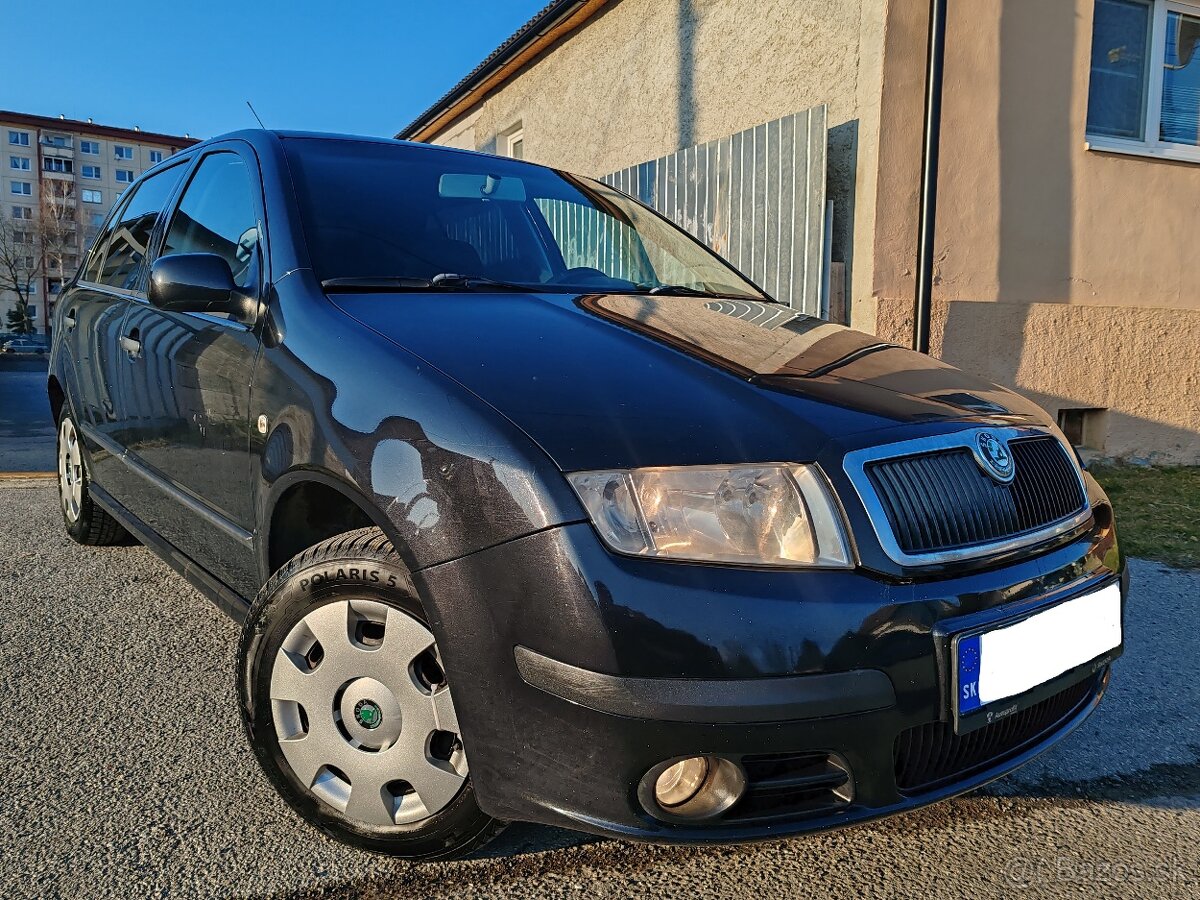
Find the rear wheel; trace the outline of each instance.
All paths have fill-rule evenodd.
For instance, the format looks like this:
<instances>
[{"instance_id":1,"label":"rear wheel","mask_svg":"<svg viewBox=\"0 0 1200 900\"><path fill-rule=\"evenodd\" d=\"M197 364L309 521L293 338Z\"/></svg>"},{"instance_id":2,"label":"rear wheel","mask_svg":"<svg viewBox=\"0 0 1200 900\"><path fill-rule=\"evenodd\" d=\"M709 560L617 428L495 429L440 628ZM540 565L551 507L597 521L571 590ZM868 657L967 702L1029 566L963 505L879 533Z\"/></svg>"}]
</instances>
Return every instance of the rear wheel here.
<instances>
[{"instance_id":1,"label":"rear wheel","mask_svg":"<svg viewBox=\"0 0 1200 900\"><path fill-rule=\"evenodd\" d=\"M305 820L340 841L375 852L412 858L439 859L468 853L497 834L503 824L484 814L477 804L454 705L438 649L407 571L380 530L370 527L329 540L295 557L263 587L247 618L239 656L239 683L243 720L254 751L275 788Z\"/></svg>"},{"instance_id":2,"label":"rear wheel","mask_svg":"<svg viewBox=\"0 0 1200 900\"><path fill-rule=\"evenodd\" d=\"M97 546L129 543L130 535L116 520L94 502L88 492L89 478L79 436L66 404L64 404L59 423L57 451L60 506L68 535L80 544Z\"/></svg>"}]
</instances>

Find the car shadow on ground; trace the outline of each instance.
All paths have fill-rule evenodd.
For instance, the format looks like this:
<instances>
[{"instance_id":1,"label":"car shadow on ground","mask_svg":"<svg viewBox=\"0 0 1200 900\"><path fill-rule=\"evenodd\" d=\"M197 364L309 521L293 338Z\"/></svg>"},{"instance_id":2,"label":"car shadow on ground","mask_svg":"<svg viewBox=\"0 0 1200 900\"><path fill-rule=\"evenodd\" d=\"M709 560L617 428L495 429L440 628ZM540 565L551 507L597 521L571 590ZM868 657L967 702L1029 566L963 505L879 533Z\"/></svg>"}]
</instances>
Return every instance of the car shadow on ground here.
<instances>
[{"instance_id":1,"label":"car shadow on ground","mask_svg":"<svg viewBox=\"0 0 1200 900\"><path fill-rule=\"evenodd\" d=\"M1188 810L1200 809L1200 745L1195 745L1190 763L1156 765L1130 776L1107 776L1080 782L1049 779L1011 794L988 788L892 818L856 825L833 834L736 845L680 846L637 844L600 838L546 826L515 823L485 849L464 860L437 864L384 861L365 877L273 896L295 900L351 896L368 900L396 897L444 896L462 890L469 893L490 884L498 896L526 883L543 883L548 880L568 891L575 882L586 883L600 872L607 883L630 886L639 883L639 875L668 867L686 880L694 874L688 863L731 871L776 867L780 848L819 858L830 855L830 844L861 845L855 833L867 828L875 833L869 843L890 856L892 847L941 841L952 828L1007 827L1026 819L1032 828L1043 828L1044 818L1057 812L1083 820L1097 803L1109 802Z\"/></svg>"}]
</instances>

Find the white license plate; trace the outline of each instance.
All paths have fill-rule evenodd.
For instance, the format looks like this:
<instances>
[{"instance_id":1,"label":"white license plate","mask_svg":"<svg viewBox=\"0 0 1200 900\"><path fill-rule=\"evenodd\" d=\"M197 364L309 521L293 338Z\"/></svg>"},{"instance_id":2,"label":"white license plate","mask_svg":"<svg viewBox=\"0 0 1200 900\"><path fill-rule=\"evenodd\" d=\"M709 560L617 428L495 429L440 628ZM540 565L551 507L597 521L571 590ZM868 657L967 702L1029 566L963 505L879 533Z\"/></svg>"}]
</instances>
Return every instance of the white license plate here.
<instances>
[{"instance_id":1,"label":"white license plate","mask_svg":"<svg viewBox=\"0 0 1200 900\"><path fill-rule=\"evenodd\" d=\"M1120 587L1114 583L1098 591L1069 600L1010 625L960 637L955 641L957 674L957 709L960 716L970 714L991 703L1017 696L1075 668L1096 659L1122 643Z\"/></svg>"}]
</instances>

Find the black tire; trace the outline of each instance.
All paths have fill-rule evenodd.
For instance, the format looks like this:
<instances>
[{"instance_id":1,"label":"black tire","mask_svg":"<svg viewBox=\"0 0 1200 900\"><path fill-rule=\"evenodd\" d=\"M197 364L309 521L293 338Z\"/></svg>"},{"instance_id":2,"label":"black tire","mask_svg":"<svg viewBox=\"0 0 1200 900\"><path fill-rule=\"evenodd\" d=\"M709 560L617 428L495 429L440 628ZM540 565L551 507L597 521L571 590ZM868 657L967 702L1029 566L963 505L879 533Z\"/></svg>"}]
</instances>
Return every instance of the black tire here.
<instances>
[{"instance_id":1,"label":"black tire","mask_svg":"<svg viewBox=\"0 0 1200 900\"><path fill-rule=\"evenodd\" d=\"M365 528L340 535L301 552L274 574L259 593L245 621L238 656L238 688L243 724L253 751L275 789L305 821L336 840L370 852L417 860L440 860L466 855L495 837L507 823L491 818L479 808L470 774L450 803L429 817L404 825L374 826L350 818L311 791L296 776L281 750L270 697L273 668L281 647L295 625L321 606L351 598L379 602L400 610L427 626L427 620L409 573L380 528Z\"/></svg>"},{"instance_id":2,"label":"black tire","mask_svg":"<svg viewBox=\"0 0 1200 900\"><path fill-rule=\"evenodd\" d=\"M78 479L79 492L72 503L69 497L70 489L64 479L64 432L68 426L77 443L79 439L78 431L65 402L59 417L56 446L56 459L58 463L59 506L68 535L79 544L90 546L102 546L121 545L132 543L132 536L121 524L93 501L88 490L90 481L86 457L80 448L77 455L78 463L72 467L72 479Z\"/></svg>"}]
</instances>

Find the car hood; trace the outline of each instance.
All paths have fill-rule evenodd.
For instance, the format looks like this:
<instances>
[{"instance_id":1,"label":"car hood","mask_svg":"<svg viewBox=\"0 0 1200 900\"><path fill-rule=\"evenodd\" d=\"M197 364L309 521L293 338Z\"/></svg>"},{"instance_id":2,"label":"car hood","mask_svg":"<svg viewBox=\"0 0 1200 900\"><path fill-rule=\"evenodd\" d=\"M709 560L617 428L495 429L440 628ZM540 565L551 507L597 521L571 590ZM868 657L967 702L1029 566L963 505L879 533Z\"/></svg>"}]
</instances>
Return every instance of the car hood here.
<instances>
[{"instance_id":1,"label":"car hood","mask_svg":"<svg viewBox=\"0 0 1200 900\"><path fill-rule=\"evenodd\" d=\"M641 466L816 459L831 441L852 446L853 438L886 429L953 430L970 423L1046 423L1045 414L1026 399L936 360L850 329L798 314L781 304L677 296L490 293L333 294L330 299L346 313L460 383L523 429L564 471Z\"/></svg>"}]
</instances>

